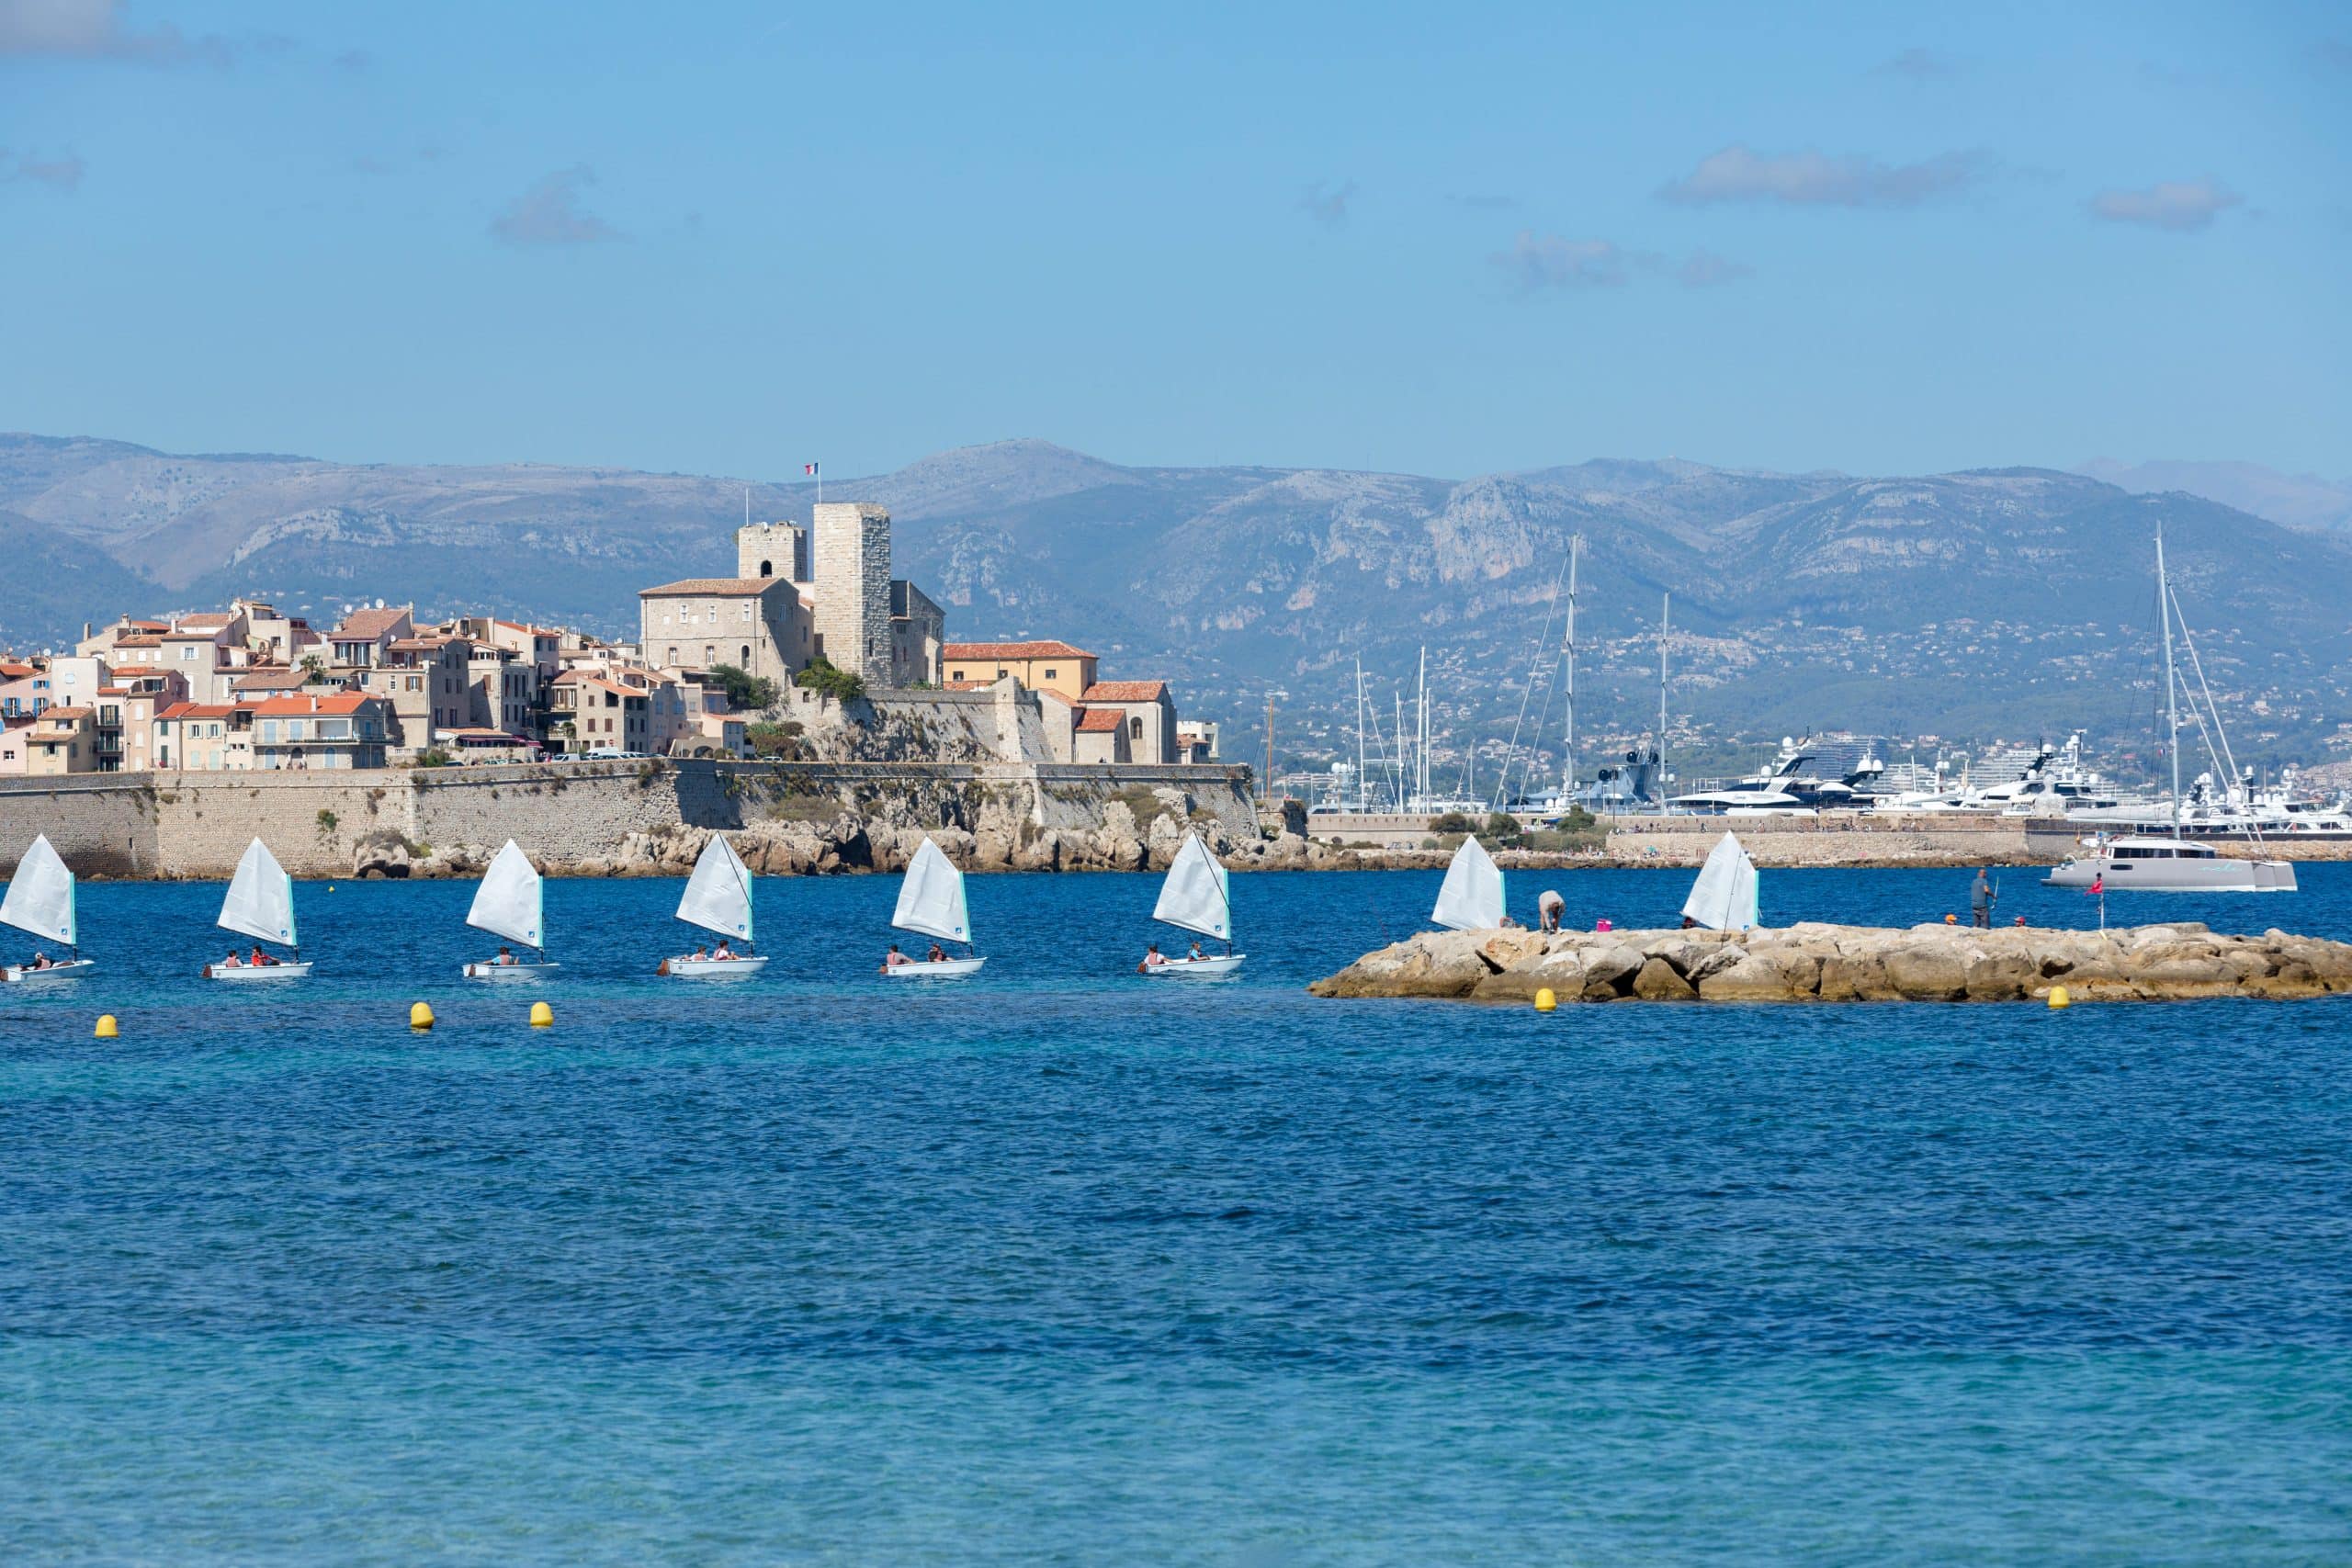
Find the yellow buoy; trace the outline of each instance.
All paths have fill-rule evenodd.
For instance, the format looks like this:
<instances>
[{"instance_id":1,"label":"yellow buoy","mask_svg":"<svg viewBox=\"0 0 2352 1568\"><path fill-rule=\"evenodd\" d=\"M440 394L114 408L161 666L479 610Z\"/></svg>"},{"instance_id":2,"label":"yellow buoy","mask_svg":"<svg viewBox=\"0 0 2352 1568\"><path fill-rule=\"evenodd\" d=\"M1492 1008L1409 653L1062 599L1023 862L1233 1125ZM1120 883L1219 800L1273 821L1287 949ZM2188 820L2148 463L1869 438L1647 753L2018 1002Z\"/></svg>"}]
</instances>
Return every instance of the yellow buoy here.
<instances>
[{"instance_id":1,"label":"yellow buoy","mask_svg":"<svg viewBox=\"0 0 2352 1568\"><path fill-rule=\"evenodd\" d=\"M1538 988L1533 998L1533 1005L1537 1010L1547 1012L1555 1010L1556 998L1554 992L1548 988Z\"/></svg>"},{"instance_id":2,"label":"yellow buoy","mask_svg":"<svg viewBox=\"0 0 2352 1568\"><path fill-rule=\"evenodd\" d=\"M2052 988L2048 999L2048 1006L2052 1009L2065 1009L2071 1005L2071 998L2068 989L2064 986L2058 986Z\"/></svg>"},{"instance_id":3,"label":"yellow buoy","mask_svg":"<svg viewBox=\"0 0 2352 1568\"><path fill-rule=\"evenodd\" d=\"M114 1014L100 1015L96 1024L94 1034L96 1039L114 1039L119 1037L119 1024Z\"/></svg>"},{"instance_id":4,"label":"yellow buoy","mask_svg":"<svg viewBox=\"0 0 2352 1568\"><path fill-rule=\"evenodd\" d=\"M410 1022L413 1029L424 1030L432 1028L436 1021L429 1004L420 1001L413 1004L410 1011Z\"/></svg>"},{"instance_id":5,"label":"yellow buoy","mask_svg":"<svg viewBox=\"0 0 2352 1568\"><path fill-rule=\"evenodd\" d=\"M550 1005L544 1001L537 1001L532 1004L529 1016L529 1022L532 1027L538 1028L551 1027L553 1021L553 1014Z\"/></svg>"}]
</instances>

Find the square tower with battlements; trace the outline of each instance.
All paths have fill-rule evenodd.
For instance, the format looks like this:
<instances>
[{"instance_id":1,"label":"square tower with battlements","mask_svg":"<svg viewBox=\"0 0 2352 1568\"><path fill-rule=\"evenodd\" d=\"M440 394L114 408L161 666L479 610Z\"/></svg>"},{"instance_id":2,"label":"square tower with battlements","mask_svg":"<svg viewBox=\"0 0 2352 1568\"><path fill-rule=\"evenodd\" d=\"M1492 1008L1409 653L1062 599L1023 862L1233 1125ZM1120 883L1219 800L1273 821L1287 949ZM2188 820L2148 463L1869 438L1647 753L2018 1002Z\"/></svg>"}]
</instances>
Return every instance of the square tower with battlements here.
<instances>
[{"instance_id":1,"label":"square tower with battlements","mask_svg":"<svg viewBox=\"0 0 2352 1568\"><path fill-rule=\"evenodd\" d=\"M814 508L810 566L814 627L820 650L837 668L858 675L872 689L892 686L890 518L887 509L870 502L824 503Z\"/></svg>"},{"instance_id":2,"label":"square tower with battlements","mask_svg":"<svg viewBox=\"0 0 2352 1568\"><path fill-rule=\"evenodd\" d=\"M798 583L808 579L807 537L803 529L791 523L765 523L747 525L737 532L740 580L779 578Z\"/></svg>"}]
</instances>

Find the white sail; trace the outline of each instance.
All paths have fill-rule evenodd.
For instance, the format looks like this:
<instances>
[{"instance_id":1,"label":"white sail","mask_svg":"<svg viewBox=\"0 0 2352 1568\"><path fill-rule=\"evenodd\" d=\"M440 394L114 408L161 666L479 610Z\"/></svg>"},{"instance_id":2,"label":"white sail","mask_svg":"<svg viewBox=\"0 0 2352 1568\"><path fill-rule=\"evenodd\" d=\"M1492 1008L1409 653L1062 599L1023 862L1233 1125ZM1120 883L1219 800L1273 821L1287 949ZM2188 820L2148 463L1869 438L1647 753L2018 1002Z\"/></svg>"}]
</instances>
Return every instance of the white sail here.
<instances>
[{"instance_id":1,"label":"white sail","mask_svg":"<svg viewBox=\"0 0 2352 1568\"><path fill-rule=\"evenodd\" d=\"M42 834L36 839L22 857L0 903L0 922L45 939L74 946L78 942L74 876Z\"/></svg>"},{"instance_id":2,"label":"white sail","mask_svg":"<svg viewBox=\"0 0 2352 1568\"><path fill-rule=\"evenodd\" d=\"M1152 916L1157 920L1228 942L1232 937L1227 871L1207 850L1196 833L1188 832L1169 870Z\"/></svg>"},{"instance_id":3,"label":"white sail","mask_svg":"<svg viewBox=\"0 0 2352 1568\"><path fill-rule=\"evenodd\" d=\"M925 838L907 869L891 923L893 927L964 943L970 942L969 923L963 874L929 838Z\"/></svg>"},{"instance_id":4,"label":"white sail","mask_svg":"<svg viewBox=\"0 0 2352 1568\"><path fill-rule=\"evenodd\" d=\"M676 919L724 935L749 942L753 937L752 896L749 870L723 835L714 835L697 860L676 910Z\"/></svg>"},{"instance_id":5,"label":"white sail","mask_svg":"<svg viewBox=\"0 0 2352 1568\"><path fill-rule=\"evenodd\" d=\"M515 841L509 840L489 867L469 908L466 924L534 948L544 948L543 878Z\"/></svg>"},{"instance_id":6,"label":"white sail","mask_svg":"<svg viewBox=\"0 0 2352 1568\"><path fill-rule=\"evenodd\" d=\"M1459 931L1490 930L1500 926L1506 908L1503 874L1475 835L1465 838L1449 864L1433 913L1437 924Z\"/></svg>"},{"instance_id":7,"label":"white sail","mask_svg":"<svg viewBox=\"0 0 2352 1568\"><path fill-rule=\"evenodd\" d=\"M222 928L265 941L291 946L298 942L290 878L260 839L255 838L240 860L216 923Z\"/></svg>"},{"instance_id":8,"label":"white sail","mask_svg":"<svg viewBox=\"0 0 2352 1568\"><path fill-rule=\"evenodd\" d=\"M1758 922L1759 877L1756 867L1734 835L1727 831L1714 847L1702 868L1682 911L1702 927L1716 931L1747 930Z\"/></svg>"}]
</instances>

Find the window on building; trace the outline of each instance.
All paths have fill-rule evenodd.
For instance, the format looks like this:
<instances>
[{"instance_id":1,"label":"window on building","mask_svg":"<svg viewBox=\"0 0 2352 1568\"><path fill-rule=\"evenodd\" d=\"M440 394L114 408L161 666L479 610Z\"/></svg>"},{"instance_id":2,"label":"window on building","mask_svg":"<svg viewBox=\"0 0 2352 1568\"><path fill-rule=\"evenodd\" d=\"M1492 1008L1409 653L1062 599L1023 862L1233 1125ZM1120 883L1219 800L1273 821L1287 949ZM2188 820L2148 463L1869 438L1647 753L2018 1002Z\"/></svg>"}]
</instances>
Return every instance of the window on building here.
<instances>
[{"instance_id":1,"label":"window on building","mask_svg":"<svg viewBox=\"0 0 2352 1568\"><path fill-rule=\"evenodd\" d=\"M752 663L752 649L749 645L745 645L741 648L739 668L748 671Z\"/></svg>"},{"instance_id":2,"label":"window on building","mask_svg":"<svg viewBox=\"0 0 2352 1568\"><path fill-rule=\"evenodd\" d=\"M1057 670L1049 668L1043 671L1043 678L1047 681L1057 680L1058 673Z\"/></svg>"},{"instance_id":3,"label":"window on building","mask_svg":"<svg viewBox=\"0 0 2352 1568\"><path fill-rule=\"evenodd\" d=\"M1130 717L1130 739L1139 741L1143 737L1143 720L1139 717Z\"/></svg>"}]
</instances>

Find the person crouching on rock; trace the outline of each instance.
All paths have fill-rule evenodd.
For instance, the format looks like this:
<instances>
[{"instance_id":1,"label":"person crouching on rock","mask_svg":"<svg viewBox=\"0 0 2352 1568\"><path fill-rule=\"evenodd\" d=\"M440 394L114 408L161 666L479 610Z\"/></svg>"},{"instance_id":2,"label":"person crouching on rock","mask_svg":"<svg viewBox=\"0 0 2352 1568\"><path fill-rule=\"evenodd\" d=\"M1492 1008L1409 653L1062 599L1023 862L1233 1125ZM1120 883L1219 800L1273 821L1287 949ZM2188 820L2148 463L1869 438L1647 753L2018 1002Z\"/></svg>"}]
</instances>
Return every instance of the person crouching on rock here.
<instances>
[{"instance_id":1,"label":"person crouching on rock","mask_svg":"<svg viewBox=\"0 0 2352 1568\"><path fill-rule=\"evenodd\" d=\"M1540 929L1544 933L1555 933L1560 931L1565 911L1565 899L1555 891L1547 889L1539 896L1539 908Z\"/></svg>"}]
</instances>

